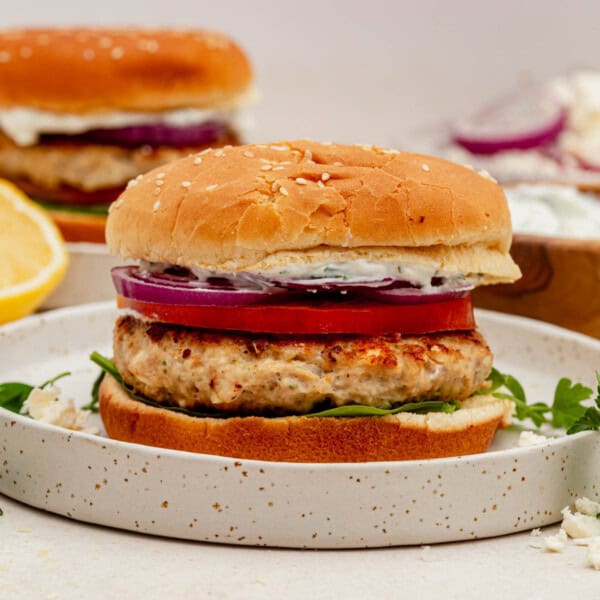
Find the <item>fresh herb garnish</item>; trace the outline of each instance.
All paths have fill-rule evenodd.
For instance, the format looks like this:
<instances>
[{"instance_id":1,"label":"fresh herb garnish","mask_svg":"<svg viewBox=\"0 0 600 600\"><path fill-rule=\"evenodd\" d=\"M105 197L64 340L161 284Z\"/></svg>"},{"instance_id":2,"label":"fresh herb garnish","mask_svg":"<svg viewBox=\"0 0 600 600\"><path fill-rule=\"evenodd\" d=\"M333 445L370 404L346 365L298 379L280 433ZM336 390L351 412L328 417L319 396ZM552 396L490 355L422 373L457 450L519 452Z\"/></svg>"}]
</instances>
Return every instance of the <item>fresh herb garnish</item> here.
<instances>
[{"instance_id":1,"label":"fresh herb garnish","mask_svg":"<svg viewBox=\"0 0 600 600\"><path fill-rule=\"evenodd\" d=\"M34 387L38 387L42 389L54 383L58 380L71 374L70 372L63 372L38 386L31 385L20 382L9 382L0 384L0 407L15 413L20 414L24 404Z\"/></svg>"},{"instance_id":2,"label":"fresh herb garnish","mask_svg":"<svg viewBox=\"0 0 600 600\"><path fill-rule=\"evenodd\" d=\"M57 204L38 199L35 199L37 203L46 209L52 211L56 211L72 213L79 213L102 216L107 216L108 212L109 204L85 205Z\"/></svg>"},{"instance_id":3,"label":"fresh herb garnish","mask_svg":"<svg viewBox=\"0 0 600 600\"><path fill-rule=\"evenodd\" d=\"M103 370L101 370L98 376L95 380L92 387L91 394L91 398L90 402L82 407L83 410L89 410L95 413L99 411L99 391L100 385L105 376L106 372Z\"/></svg>"},{"instance_id":4,"label":"fresh herb garnish","mask_svg":"<svg viewBox=\"0 0 600 600\"><path fill-rule=\"evenodd\" d=\"M459 408L459 404L454 402L434 401L424 401L422 402L406 403L391 409L383 409L375 407L363 405L345 405L322 411L305 415L308 417L351 417L374 416L383 416L396 414L404 412L419 413L438 412L451 413L455 411Z\"/></svg>"},{"instance_id":5,"label":"fresh herb garnish","mask_svg":"<svg viewBox=\"0 0 600 600\"><path fill-rule=\"evenodd\" d=\"M517 379L494 368L488 379L491 383L490 387L477 393L491 394L495 397L510 399L515 403L516 415L518 420L530 419L538 427L546 423L558 428L565 428L568 434L586 430L600 430L600 373L596 373L598 385L595 407L586 407L582 403L590 398L593 390L579 383L573 383L569 378L561 378L555 389L553 402L551 406L542 402L528 404L524 389ZM496 391L505 388L508 393Z\"/></svg>"}]
</instances>

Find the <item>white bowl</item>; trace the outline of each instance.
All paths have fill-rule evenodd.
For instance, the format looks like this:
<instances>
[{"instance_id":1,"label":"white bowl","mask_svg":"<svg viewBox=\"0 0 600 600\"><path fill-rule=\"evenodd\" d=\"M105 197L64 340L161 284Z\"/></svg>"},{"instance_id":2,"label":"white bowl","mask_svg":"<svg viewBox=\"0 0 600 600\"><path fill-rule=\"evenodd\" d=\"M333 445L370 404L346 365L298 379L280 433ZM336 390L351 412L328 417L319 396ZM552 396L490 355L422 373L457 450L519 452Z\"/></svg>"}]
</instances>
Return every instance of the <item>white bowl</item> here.
<instances>
[{"instance_id":1,"label":"white bowl","mask_svg":"<svg viewBox=\"0 0 600 600\"><path fill-rule=\"evenodd\" d=\"M42 309L52 309L106 300L112 300L115 296L115 292L110 275L110 268L123 264L123 260L118 257L110 255L106 245L93 243L67 243L70 262L65 278L52 294L43 302Z\"/></svg>"}]
</instances>

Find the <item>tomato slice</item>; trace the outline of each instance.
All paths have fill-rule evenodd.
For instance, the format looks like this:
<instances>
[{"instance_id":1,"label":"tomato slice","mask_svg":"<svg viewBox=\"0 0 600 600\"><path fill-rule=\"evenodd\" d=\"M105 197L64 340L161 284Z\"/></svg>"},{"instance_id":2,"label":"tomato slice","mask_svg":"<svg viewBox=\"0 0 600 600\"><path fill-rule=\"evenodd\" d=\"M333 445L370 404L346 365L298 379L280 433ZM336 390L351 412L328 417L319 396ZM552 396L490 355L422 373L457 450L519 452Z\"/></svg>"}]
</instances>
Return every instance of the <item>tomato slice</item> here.
<instances>
[{"instance_id":1,"label":"tomato slice","mask_svg":"<svg viewBox=\"0 0 600 600\"><path fill-rule=\"evenodd\" d=\"M239 306L218 306L172 305L149 302L118 296L118 307L133 309L151 320L197 328L279 334L349 334L380 335L389 333L418 334L458 330L470 330L475 328L471 294L464 297L429 303L403 305L353 301L341 302L262 304Z\"/></svg>"}]
</instances>

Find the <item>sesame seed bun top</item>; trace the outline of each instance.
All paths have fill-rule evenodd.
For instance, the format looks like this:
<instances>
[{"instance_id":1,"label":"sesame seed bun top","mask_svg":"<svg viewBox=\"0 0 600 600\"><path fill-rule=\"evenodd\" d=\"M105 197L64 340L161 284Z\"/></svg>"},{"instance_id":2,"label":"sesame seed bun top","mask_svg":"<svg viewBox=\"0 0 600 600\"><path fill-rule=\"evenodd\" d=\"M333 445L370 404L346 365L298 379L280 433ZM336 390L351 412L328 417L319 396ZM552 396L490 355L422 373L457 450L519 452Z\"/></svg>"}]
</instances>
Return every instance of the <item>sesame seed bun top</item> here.
<instances>
[{"instance_id":1,"label":"sesame seed bun top","mask_svg":"<svg viewBox=\"0 0 600 600\"><path fill-rule=\"evenodd\" d=\"M346 261L358 258L435 261L448 269L482 275L481 283L515 280L520 272L508 253L512 236L509 210L502 190L491 178L445 160L406 152L388 151L369 146L351 146L300 140L267 145L261 144L210 150L172 162L133 181L111 208L106 231L109 250L128 258L229 271L262 271L286 261L312 262L331 255Z\"/></svg>"},{"instance_id":2,"label":"sesame seed bun top","mask_svg":"<svg viewBox=\"0 0 600 600\"><path fill-rule=\"evenodd\" d=\"M252 78L251 67L243 51L229 38L219 32L200 30L133 29L78 29L25 29L0 32L0 109L22 107L60 113L85 113L115 111L157 111L182 107L219 108L234 104L249 88Z\"/></svg>"}]
</instances>

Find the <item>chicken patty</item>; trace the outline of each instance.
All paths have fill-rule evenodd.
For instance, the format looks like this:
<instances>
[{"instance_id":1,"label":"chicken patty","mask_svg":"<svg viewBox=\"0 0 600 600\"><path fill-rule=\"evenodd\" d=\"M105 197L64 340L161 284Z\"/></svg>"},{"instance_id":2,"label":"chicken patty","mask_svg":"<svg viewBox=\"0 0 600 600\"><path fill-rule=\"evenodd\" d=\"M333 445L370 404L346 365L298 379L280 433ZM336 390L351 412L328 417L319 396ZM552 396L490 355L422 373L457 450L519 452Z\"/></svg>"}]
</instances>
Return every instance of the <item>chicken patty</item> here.
<instances>
[{"instance_id":1,"label":"chicken patty","mask_svg":"<svg viewBox=\"0 0 600 600\"><path fill-rule=\"evenodd\" d=\"M160 403L190 408L210 407L220 411L244 414L299 414L311 412L317 407L359 404L388 408L407 401L432 400L463 400L483 386L492 366L492 353L478 331L409 336L394 334L374 337L356 336L271 336L251 334L212 332L145 321L127 314L116 321L114 340L114 361L124 381L140 393Z\"/></svg>"},{"instance_id":2,"label":"chicken patty","mask_svg":"<svg viewBox=\"0 0 600 600\"><path fill-rule=\"evenodd\" d=\"M125 185L131 179L140 174L173 160L184 157L193 152L202 150L208 146L181 148L165 146L154 147L144 146L129 148L111 145L88 144L68 142L41 143L33 146L18 146L4 135L0 134L0 177L18 181L22 180L50 191L66 187L88 192ZM216 146L237 143L237 136L227 132L221 139L212 143Z\"/></svg>"}]
</instances>

